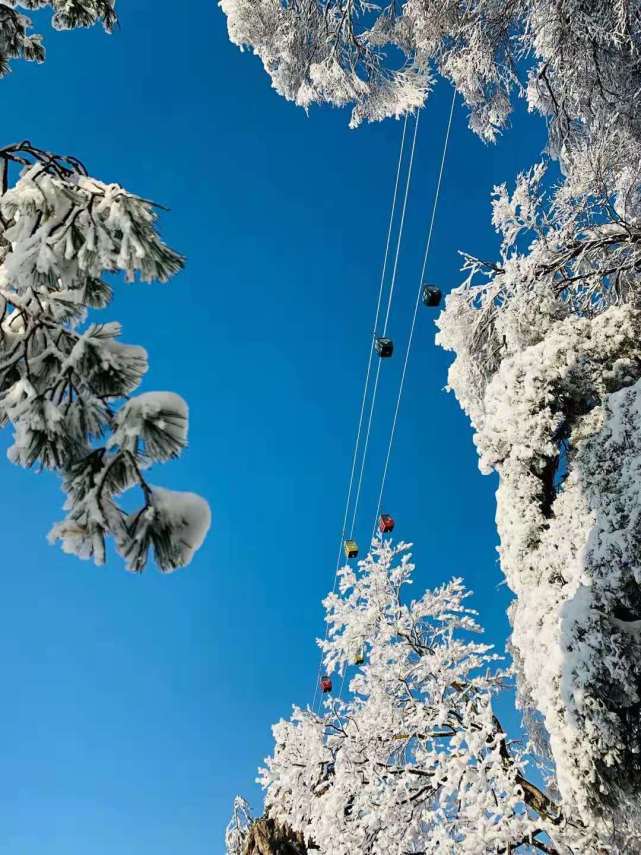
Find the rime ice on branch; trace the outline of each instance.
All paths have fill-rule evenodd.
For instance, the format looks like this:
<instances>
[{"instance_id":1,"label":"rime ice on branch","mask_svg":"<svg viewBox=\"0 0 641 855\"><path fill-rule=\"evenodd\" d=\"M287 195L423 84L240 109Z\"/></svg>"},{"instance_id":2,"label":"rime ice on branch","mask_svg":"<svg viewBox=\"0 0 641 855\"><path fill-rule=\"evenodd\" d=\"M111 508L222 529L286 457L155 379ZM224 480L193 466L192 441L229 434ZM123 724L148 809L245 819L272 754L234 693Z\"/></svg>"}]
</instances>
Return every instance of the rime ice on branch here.
<instances>
[{"instance_id":1,"label":"rime ice on branch","mask_svg":"<svg viewBox=\"0 0 641 855\"><path fill-rule=\"evenodd\" d=\"M177 457L187 444L188 412L186 403L175 393L148 392L131 398L147 370L147 353L140 347L120 343L120 324L89 322L90 310L105 308L111 302L112 288L101 276L121 272L127 281L165 281L182 267L182 258L162 242L157 232L155 205L113 184L105 184L88 176L78 160L58 157L24 143L0 150L3 193L0 197L0 421L12 426L14 438L8 458L21 466L54 470L63 477L68 516L51 530L51 540L60 540L65 551L102 563L105 559L105 538L110 535L131 570L143 570L151 547L160 570L167 571L186 565L202 543L211 521L206 501L190 493L176 493L150 485L144 475L151 464ZM141 507L128 514L118 504L118 496L133 487L140 487ZM9 186L12 172L22 167L15 185Z\"/></svg>"},{"instance_id":2,"label":"rime ice on branch","mask_svg":"<svg viewBox=\"0 0 641 855\"><path fill-rule=\"evenodd\" d=\"M247 839L250 827L253 821L253 819L250 807L246 800L238 795L234 800L232 814L225 833L225 842L227 855L242 855L244 845Z\"/></svg>"},{"instance_id":3,"label":"rime ice on branch","mask_svg":"<svg viewBox=\"0 0 641 855\"><path fill-rule=\"evenodd\" d=\"M641 238L639 196L622 191L573 193L569 181L544 193L541 188L543 166L519 177L514 194L496 187L493 220L503 239L501 258L494 264L466 257L469 279L450 295L440 321L439 343L457 354L449 373L449 385L472 420L482 472L498 471L497 514L502 568L517 599L511 610L521 706L538 708L543 715L563 797L588 822L610 822L637 846L641 829L641 763L639 637L625 627L641 617L641 551L638 529L641 500L637 486L641 429L638 400L641 371L641 325L638 272L641 268Z\"/></svg>"},{"instance_id":4,"label":"rime ice on branch","mask_svg":"<svg viewBox=\"0 0 641 855\"><path fill-rule=\"evenodd\" d=\"M423 105L435 71L450 81L462 96L470 112L470 128L489 141L506 126L511 110L512 94L527 97L528 105L548 118L552 147L560 154L571 144L578 149L587 135L617 149L630 143L630 124L634 124L633 136L638 137L638 122L629 111L639 89L640 66L638 48L641 23L637 0L608 3L577 0L541 0L465 2L458 0L405 0L375 4L361 0L220 0L219 4L227 16L230 40L241 47L249 47L261 60L277 92L305 108L316 102L353 106L352 124L398 115Z\"/></svg>"},{"instance_id":5,"label":"rime ice on branch","mask_svg":"<svg viewBox=\"0 0 641 855\"><path fill-rule=\"evenodd\" d=\"M340 590L325 600L329 629L328 640L320 643L328 673L352 667L355 646L364 651L366 661L352 672L347 699L327 698L322 714L295 708L290 721L281 721L273 729L276 748L259 777L266 790L266 819L288 832L292 840L301 835L310 851L340 855L359 852L374 855L524 852L544 851L558 853L598 851L599 839L571 817L529 778L526 750L508 739L491 707L493 699L506 680L490 647L473 638L480 630L474 612L465 606L468 594L459 579L410 601L408 591L414 569L406 545L375 541L369 556L355 570L347 566L340 571ZM276 852L277 847L250 851ZM251 841L251 829L242 840Z\"/></svg>"}]
</instances>

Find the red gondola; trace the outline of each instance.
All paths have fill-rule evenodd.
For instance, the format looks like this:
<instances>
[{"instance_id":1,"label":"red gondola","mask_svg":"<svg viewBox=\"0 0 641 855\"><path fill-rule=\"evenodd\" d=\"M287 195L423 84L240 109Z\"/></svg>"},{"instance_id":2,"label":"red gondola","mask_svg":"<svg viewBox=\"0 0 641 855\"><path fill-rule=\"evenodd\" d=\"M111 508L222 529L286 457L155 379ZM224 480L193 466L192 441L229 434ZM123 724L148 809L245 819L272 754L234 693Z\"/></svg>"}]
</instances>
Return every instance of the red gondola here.
<instances>
[{"instance_id":1,"label":"red gondola","mask_svg":"<svg viewBox=\"0 0 641 855\"><path fill-rule=\"evenodd\" d=\"M395 525L395 521L390 515L386 514L381 514L379 521L379 529L383 534L393 531Z\"/></svg>"},{"instance_id":2,"label":"red gondola","mask_svg":"<svg viewBox=\"0 0 641 855\"><path fill-rule=\"evenodd\" d=\"M330 693L332 690L332 681L330 677L326 675L323 675L320 681L320 687L323 693Z\"/></svg>"}]
</instances>

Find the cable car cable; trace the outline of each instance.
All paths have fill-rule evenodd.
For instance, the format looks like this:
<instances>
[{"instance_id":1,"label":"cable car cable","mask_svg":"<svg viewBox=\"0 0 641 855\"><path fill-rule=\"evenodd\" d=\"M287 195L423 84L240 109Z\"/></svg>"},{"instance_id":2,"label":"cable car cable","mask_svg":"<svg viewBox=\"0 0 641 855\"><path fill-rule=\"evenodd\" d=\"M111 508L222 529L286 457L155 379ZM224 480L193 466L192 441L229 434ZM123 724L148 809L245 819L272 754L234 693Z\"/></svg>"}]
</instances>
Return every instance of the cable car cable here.
<instances>
[{"instance_id":1,"label":"cable car cable","mask_svg":"<svg viewBox=\"0 0 641 855\"><path fill-rule=\"evenodd\" d=\"M401 153L398 164L392 211L389 223L384 261L379 290L377 306L372 335L372 346L375 340L379 321L393 225L402 164L402 159L409 114L406 114L404 122ZM352 521L349 531L352 537L360 495L365 458L366 458L372 419L372 413L375 402L380 370L380 360L377 368L368 421L367 430L360 471ZM365 385L361 405L358 436L360 436L365 410L374 349L370 345ZM400 238L403 232L408 192L409 180L407 178L396 250L392 284L392 291L398 260ZM412 169L416 139L415 131L411 153L409 171L410 176ZM357 454L356 446L353 462L350 484L353 484ZM389 316L389 309L390 301L388 300L386 323ZM346 532L346 517L343 537Z\"/></svg>"},{"instance_id":2,"label":"cable car cable","mask_svg":"<svg viewBox=\"0 0 641 855\"><path fill-rule=\"evenodd\" d=\"M347 671L347 667L346 665L343 671L343 672L339 691L338 696L341 701L343 697L343 692L346 679Z\"/></svg>"},{"instance_id":3,"label":"cable car cable","mask_svg":"<svg viewBox=\"0 0 641 855\"><path fill-rule=\"evenodd\" d=\"M423 283L428 263L436 215L440 194L446 158L448 149L456 98L456 90L454 90L452 98L448 122L444 142L437 183L429 225L423 262L416 300L409 335L395 408L383 473L377 504L376 514L372 538L374 537L381 506L382 500L397 423L401 399L403 392L408 362L412 345L418 309L420 303Z\"/></svg>"},{"instance_id":4,"label":"cable car cable","mask_svg":"<svg viewBox=\"0 0 641 855\"><path fill-rule=\"evenodd\" d=\"M406 176L403 203L396 243L394 262L388 297L382 336L386 336L393 298L396 284L401 245L403 239L408 200L411 185L420 117L420 111L417 110L408 169ZM353 537L359 505L360 498L375 407L381 368L381 361L379 361L377 367L370 406L365 440L362 457L350 531L350 538ZM342 677L338 694L339 699L342 699L347 673L347 666L345 666ZM373 352L373 347L370 351L370 366ZM374 334L376 334L376 324Z\"/></svg>"},{"instance_id":5,"label":"cable car cable","mask_svg":"<svg viewBox=\"0 0 641 855\"><path fill-rule=\"evenodd\" d=\"M397 276L399 258L404 230L407 205L411 183L419 124L420 112L417 110L409 164L406 178L403 204L396 246L394 263L387 304L383 333L383 338L386 335ZM381 361L379 360L377 367L371 402L358 482L350 532L350 538L354 531L360 498L364 473L379 382L381 366ZM370 350L370 365L373 351Z\"/></svg>"},{"instance_id":6,"label":"cable car cable","mask_svg":"<svg viewBox=\"0 0 641 855\"><path fill-rule=\"evenodd\" d=\"M420 118L420 110L418 110L416 116L410 160L406 182L403 206L401 220L395 254L394 264L383 330L383 337L386 336L390 314L391 307L396 283L400 250L404 229L405 218L408 198L412 177L414 158Z\"/></svg>"},{"instance_id":7,"label":"cable car cable","mask_svg":"<svg viewBox=\"0 0 641 855\"><path fill-rule=\"evenodd\" d=\"M427 234L425 250L419 283L401 375L383 473L378 498L372 538L375 536L393 445L409 359L413 342L414 333L425 275L427 267L440 195L456 100L456 90L452 98L430 220ZM386 334L394 291L412 169L420 114L417 113L409 168L406 183L403 207L385 319L383 337ZM363 455L360 472L351 529L353 533L361 488L380 373L380 361L377 369L369 416ZM346 677L346 668L341 679L339 697L342 697ZM361 419L363 415L367 388L366 384L361 410ZM368 361L368 376L371 369L372 351ZM337 566L334 589L338 578L338 566ZM315 688L315 700L318 689L318 679ZM389 247L389 232L386 253ZM407 115L403 135L405 136ZM327 638L328 626L324 637Z\"/></svg>"},{"instance_id":8,"label":"cable car cable","mask_svg":"<svg viewBox=\"0 0 641 855\"><path fill-rule=\"evenodd\" d=\"M405 115L395 181L393 196L389 219L385 250L372 335L372 344L375 338L379 320L392 236L405 147L406 135L409 114ZM333 591L335 593L341 559L341 551L346 532L359 448L370 377L373 354L373 347L370 345L367 368L354 449L345 510L334 575ZM314 698L311 708L315 708L318 692L320 675L322 670L322 653L315 685ZM326 624L325 641L327 638L328 627Z\"/></svg>"}]
</instances>

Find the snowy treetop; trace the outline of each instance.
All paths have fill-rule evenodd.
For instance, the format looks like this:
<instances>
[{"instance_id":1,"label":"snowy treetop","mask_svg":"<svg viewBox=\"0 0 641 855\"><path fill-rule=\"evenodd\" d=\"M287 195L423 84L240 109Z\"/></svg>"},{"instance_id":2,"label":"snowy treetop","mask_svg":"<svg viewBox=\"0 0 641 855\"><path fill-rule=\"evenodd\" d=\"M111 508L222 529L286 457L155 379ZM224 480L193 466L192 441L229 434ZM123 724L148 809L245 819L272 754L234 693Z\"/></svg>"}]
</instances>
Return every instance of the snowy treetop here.
<instances>
[{"instance_id":1,"label":"snowy treetop","mask_svg":"<svg viewBox=\"0 0 641 855\"><path fill-rule=\"evenodd\" d=\"M414 568L406 545L374 540L370 554L355 568L342 568L339 592L325 599L330 638L320 643L327 672L351 670L348 691L327 699L321 712L295 707L290 719L273 726L275 749L258 778L266 790L266 817L304 837L309 850L346 855L358 852L380 855L395 853L448 853L547 852L562 853L595 851L608 837L576 820L528 776L529 756L524 746L509 740L493 710L493 700L506 681L490 648L474 638L481 631L474 612L465 605L469 594L459 579L409 600L407 592ZM249 838L237 802L227 835L228 854L238 855Z\"/></svg>"}]
</instances>

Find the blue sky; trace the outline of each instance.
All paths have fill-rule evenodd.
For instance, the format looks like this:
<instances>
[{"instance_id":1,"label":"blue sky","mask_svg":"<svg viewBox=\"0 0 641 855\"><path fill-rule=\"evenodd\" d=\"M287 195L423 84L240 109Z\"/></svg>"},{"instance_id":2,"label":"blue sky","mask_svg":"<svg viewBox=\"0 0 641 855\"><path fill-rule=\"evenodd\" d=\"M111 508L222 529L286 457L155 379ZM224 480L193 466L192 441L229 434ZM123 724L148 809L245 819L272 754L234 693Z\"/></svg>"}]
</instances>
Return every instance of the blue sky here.
<instances>
[{"instance_id":1,"label":"blue sky","mask_svg":"<svg viewBox=\"0 0 641 855\"><path fill-rule=\"evenodd\" d=\"M188 259L187 270L167 286L121 286L105 316L124 322L124 340L146 346L152 364L143 389L176 390L191 403L191 444L182 460L155 471L153 482L203 493L213 505L214 529L190 568L165 578L151 568L142 576L128 575L115 559L102 569L68 557L46 544L46 531L61 515L62 497L56 479L2 464L3 590L0 630L2 769L0 780L0 855L202 855L223 852L222 834L236 791L261 805L254 772L271 747L270 725L296 704L311 702L318 659L313 637L322 632L321 600L331 583L380 270L401 125L393 121L349 132L346 112L315 109L309 117L274 94L257 60L228 44L224 17L212 0L177 6L164 0L121 4L121 27L111 38L98 31L47 35L48 61L43 67L20 63L0 86L4 144L27 137L40 147L81 157L91 174L167 204L161 231ZM417 586L426 587L463 574L491 638L502 648L508 630L504 611L509 598L495 558L494 480L479 475L468 423L444 387L449 356L435 348L433 317L425 310L419 317L384 504L397 520L397 535L416 542ZM458 107L428 276L447 290L459 283L460 247L491 258L497 246L488 221L491 185L530 165L543 145L543 128L521 112L500 144L489 148L472 136ZM401 349L408 330L451 91L441 84L423 115L391 328ZM385 363L357 532L363 541L371 526L400 365L398 358Z\"/></svg>"}]
</instances>

